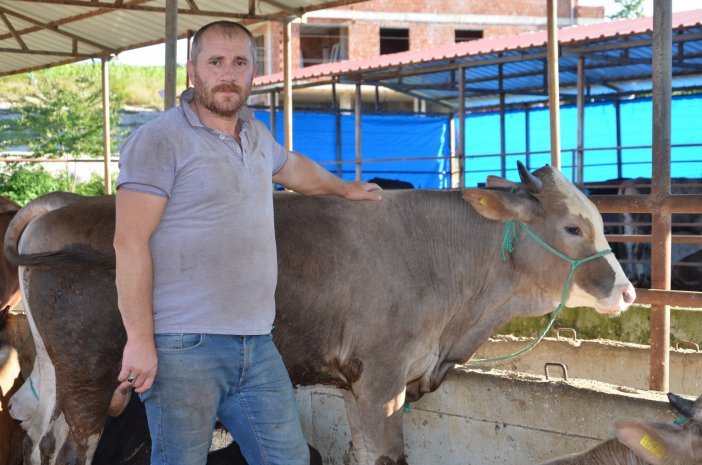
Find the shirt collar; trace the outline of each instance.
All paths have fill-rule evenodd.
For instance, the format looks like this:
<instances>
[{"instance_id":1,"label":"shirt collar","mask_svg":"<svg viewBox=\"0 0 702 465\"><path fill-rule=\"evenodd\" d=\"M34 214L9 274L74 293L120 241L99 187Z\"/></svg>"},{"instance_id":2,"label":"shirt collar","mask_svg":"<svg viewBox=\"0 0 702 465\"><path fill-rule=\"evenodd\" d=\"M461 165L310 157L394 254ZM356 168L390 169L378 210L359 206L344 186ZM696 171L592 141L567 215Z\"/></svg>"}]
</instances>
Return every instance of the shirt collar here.
<instances>
[{"instance_id":1,"label":"shirt collar","mask_svg":"<svg viewBox=\"0 0 702 465\"><path fill-rule=\"evenodd\" d=\"M194 97L194 88L190 87L181 93L181 100L180 107L189 123L193 126L197 126L204 127L199 118L190 105L190 103ZM254 113L248 106L244 105L240 110L238 116L243 128L244 124L253 120L255 117Z\"/></svg>"}]
</instances>

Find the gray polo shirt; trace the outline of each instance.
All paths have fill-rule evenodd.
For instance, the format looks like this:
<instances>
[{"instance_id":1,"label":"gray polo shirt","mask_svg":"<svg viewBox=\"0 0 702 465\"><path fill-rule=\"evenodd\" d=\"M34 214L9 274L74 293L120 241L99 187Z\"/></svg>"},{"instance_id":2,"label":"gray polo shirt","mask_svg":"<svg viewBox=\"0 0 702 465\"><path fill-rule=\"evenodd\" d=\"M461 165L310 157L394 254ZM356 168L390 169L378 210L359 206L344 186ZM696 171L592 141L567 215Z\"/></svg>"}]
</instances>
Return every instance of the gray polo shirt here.
<instances>
[{"instance_id":1,"label":"gray polo shirt","mask_svg":"<svg viewBox=\"0 0 702 465\"><path fill-rule=\"evenodd\" d=\"M265 126L254 118L250 109L244 107L239 115L242 122L241 147L228 135L203 126L188 104L193 96L193 89L188 89L181 97L182 104L134 131L125 142L120 153L120 171L116 187L167 197L168 201L161 221L150 242L154 268L153 310L156 333L199 333L253 335L270 333L274 318L274 296L277 277L277 265L273 219L272 176L280 170L287 160L287 151L275 141Z\"/></svg>"}]
</instances>

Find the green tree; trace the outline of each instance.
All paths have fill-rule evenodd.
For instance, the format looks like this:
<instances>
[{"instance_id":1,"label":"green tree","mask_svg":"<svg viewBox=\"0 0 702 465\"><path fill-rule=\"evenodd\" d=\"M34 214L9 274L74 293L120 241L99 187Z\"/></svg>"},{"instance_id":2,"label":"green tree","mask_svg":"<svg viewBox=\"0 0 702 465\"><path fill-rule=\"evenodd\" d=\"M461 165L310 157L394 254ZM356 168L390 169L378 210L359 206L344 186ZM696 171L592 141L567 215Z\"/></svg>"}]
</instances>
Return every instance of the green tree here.
<instances>
[{"instance_id":1,"label":"green tree","mask_svg":"<svg viewBox=\"0 0 702 465\"><path fill-rule=\"evenodd\" d=\"M34 91L32 95L26 95L16 102L19 118L6 125L10 135L2 141L2 146L26 146L35 158L59 158L74 159L82 157L98 157L103 155L102 95L98 77L100 68L92 65L80 65L64 69L49 69L33 74ZM110 105L111 149L115 153L122 132L118 129L120 121L118 110L122 107L121 98L112 93ZM70 183L62 190L74 191L76 186L74 177L69 173L67 168L65 179ZM66 73L70 74L70 79L66 79Z\"/></svg>"},{"instance_id":2,"label":"green tree","mask_svg":"<svg viewBox=\"0 0 702 465\"><path fill-rule=\"evenodd\" d=\"M75 189L75 193L87 196L105 195L104 184L104 176L100 175L96 173L92 173L90 178L88 181L78 184ZM116 190L115 186L117 177L114 173L111 177L112 188L111 192L115 192Z\"/></svg>"},{"instance_id":3,"label":"green tree","mask_svg":"<svg viewBox=\"0 0 702 465\"><path fill-rule=\"evenodd\" d=\"M0 172L0 196L8 198L22 205L39 196L50 192L67 190L67 185L64 180L59 179L53 176L41 166L26 166L14 165Z\"/></svg>"},{"instance_id":4,"label":"green tree","mask_svg":"<svg viewBox=\"0 0 702 465\"><path fill-rule=\"evenodd\" d=\"M621 19L643 17L643 6L644 0L614 0L614 2L620 6L620 10L616 13L608 17L611 19Z\"/></svg>"},{"instance_id":5,"label":"green tree","mask_svg":"<svg viewBox=\"0 0 702 465\"><path fill-rule=\"evenodd\" d=\"M0 195L23 205L37 197L54 191L72 191L78 194L89 196L104 195L104 177L94 172L88 181L82 182L76 182L75 178L64 173L53 175L39 165L31 165L15 164L0 172ZM112 191L115 191L116 173L112 177Z\"/></svg>"}]
</instances>

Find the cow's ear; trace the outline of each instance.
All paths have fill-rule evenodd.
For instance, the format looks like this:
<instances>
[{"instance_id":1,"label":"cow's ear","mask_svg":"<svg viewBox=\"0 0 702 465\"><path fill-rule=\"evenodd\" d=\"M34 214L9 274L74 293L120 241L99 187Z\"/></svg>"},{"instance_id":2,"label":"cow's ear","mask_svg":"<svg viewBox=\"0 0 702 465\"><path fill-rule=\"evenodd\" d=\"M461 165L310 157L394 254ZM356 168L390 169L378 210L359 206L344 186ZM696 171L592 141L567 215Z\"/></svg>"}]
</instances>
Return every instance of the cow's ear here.
<instances>
[{"instance_id":1,"label":"cow's ear","mask_svg":"<svg viewBox=\"0 0 702 465\"><path fill-rule=\"evenodd\" d=\"M522 221L528 221L533 218L533 214L537 202L533 197L511 192L505 192L485 189L469 188L462 191L463 198L482 216L491 220L506 221L516 219Z\"/></svg>"},{"instance_id":2,"label":"cow's ear","mask_svg":"<svg viewBox=\"0 0 702 465\"><path fill-rule=\"evenodd\" d=\"M500 188L515 189L519 184L497 176L493 175L488 175L486 179L486 186L492 188Z\"/></svg>"},{"instance_id":3,"label":"cow's ear","mask_svg":"<svg viewBox=\"0 0 702 465\"><path fill-rule=\"evenodd\" d=\"M693 457L693 451L699 450L701 438L689 431L677 426L647 423L636 420L620 420L616 422L617 438L643 460L653 465L661 465L669 463L698 463L701 457Z\"/></svg>"}]
</instances>

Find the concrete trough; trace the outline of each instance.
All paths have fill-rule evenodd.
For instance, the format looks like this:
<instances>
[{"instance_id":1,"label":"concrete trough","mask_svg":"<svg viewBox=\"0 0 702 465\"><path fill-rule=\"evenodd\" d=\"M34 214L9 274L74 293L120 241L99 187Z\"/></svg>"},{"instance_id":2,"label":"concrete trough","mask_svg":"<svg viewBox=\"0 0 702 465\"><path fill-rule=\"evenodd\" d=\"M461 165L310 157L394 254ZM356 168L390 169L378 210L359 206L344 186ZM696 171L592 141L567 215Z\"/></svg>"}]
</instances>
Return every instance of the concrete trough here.
<instances>
[{"instance_id":1,"label":"concrete trough","mask_svg":"<svg viewBox=\"0 0 702 465\"><path fill-rule=\"evenodd\" d=\"M586 380L547 380L542 376L507 371L458 368L451 371L439 389L414 404L404 416L406 450L409 464L474 465L495 465L536 464L544 460L586 449L614 435L614 423L618 418L633 417L651 421L672 422L677 416L669 409L666 396L662 393L650 392ZM356 463L352 456L348 423L340 391L330 387L299 387L297 394L305 432L309 442L320 451L327 465L352 465Z\"/></svg>"},{"instance_id":2,"label":"concrete trough","mask_svg":"<svg viewBox=\"0 0 702 465\"><path fill-rule=\"evenodd\" d=\"M536 464L555 457L585 450L603 440L614 436L614 422L621 418L633 417L649 421L671 422L678 416L669 408L666 394L647 390L649 355L648 346L604 340L578 340L571 337L546 338L531 351L516 359L490 367L467 365L454 368L437 391L427 395L411 406L404 416L406 450L410 464L479 465ZM310 442L321 451L327 465L352 465L356 463L351 452L351 438L341 392L333 387L298 387L297 395L305 431ZM702 351L683 348L671 351L671 391L694 398L702 392ZM534 339L502 336L488 340L478 351L476 358L498 357L513 353L527 346ZM549 374L547 379L544 367L548 362ZM565 380L562 366L568 372Z\"/></svg>"},{"instance_id":3,"label":"concrete trough","mask_svg":"<svg viewBox=\"0 0 702 465\"><path fill-rule=\"evenodd\" d=\"M558 456L584 450L614 434L614 423L618 418L633 417L649 421L672 422L677 416L669 409L665 393L647 391L648 355L647 346L609 341L576 340L562 337L544 339L535 349L515 360L492 367L458 366L451 370L440 388L409 407L403 415L406 447L409 464L473 465L534 464ZM297 397L305 432L309 442L321 452L325 465L354 465L350 433L341 391L324 385L297 388ZM692 397L702 393L702 352L690 349L671 350L671 390ZM6 327L15 346L22 345L21 355L25 377L30 369L31 340L24 313L12 313ZM475 357L493 357L512 353L528 345L531 339L505 336L488 340L479 350ZM558 368L550 370L549 380L543 375L546 362L563 364L569 370L566 381ZM223 446L228 438L219 438Z\"/></svg>"}]
</instances>

